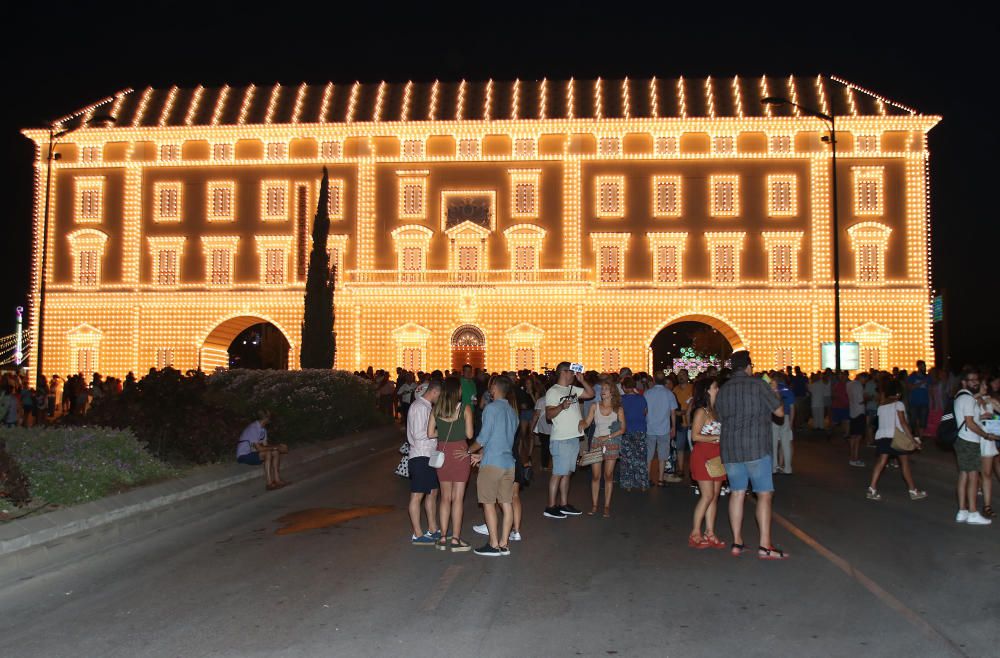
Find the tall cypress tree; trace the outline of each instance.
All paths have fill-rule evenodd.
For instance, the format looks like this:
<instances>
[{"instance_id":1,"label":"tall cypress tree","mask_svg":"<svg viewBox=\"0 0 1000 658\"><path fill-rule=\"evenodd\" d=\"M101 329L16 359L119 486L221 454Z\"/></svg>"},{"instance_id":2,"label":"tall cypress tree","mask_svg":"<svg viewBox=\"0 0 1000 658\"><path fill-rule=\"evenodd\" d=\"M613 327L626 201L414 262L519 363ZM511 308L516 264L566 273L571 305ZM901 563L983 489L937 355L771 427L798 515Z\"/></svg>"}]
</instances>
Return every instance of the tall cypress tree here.
<instances>
[{"instance_id":1,"label":"tall cypress tree","mask_svg":"<svg viewBox=\"0 0 1000 658\"><path fill-rule=\"evenodd\" d=\"M310 253L305 295L300 362L301 368L319 368L328 369L333 367L336 348L336 337L334 331L334 280L337 272L331 270L327 248L329 228L329 214L328 210L329 188L328 170L324 167L317 209L312 232L312 248Z\"/></svg>"}]
</instances>

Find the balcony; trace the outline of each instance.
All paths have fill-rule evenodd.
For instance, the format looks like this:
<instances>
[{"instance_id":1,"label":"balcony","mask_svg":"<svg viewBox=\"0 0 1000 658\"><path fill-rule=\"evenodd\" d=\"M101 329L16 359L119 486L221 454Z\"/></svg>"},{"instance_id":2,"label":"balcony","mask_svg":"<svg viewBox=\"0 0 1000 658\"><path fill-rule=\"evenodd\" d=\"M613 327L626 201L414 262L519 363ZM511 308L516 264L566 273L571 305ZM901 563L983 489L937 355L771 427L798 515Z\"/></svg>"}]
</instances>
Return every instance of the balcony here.
<instances>
[{"instance_id":1,"label":"balcony","mask_svg":"<svg viewBox=\"0 0 1000 658\"><path fill-rule=\"evenodd\" d=\"M536 270L431 270L413 271L391 270L351 270L346 272L345 283L358 285L387 284L422 285L432 286L441 285L475 286L490 285L511 285L567 283L580 285L589 284L589 270L545 269Z\"/></svg>"}]
</instances>

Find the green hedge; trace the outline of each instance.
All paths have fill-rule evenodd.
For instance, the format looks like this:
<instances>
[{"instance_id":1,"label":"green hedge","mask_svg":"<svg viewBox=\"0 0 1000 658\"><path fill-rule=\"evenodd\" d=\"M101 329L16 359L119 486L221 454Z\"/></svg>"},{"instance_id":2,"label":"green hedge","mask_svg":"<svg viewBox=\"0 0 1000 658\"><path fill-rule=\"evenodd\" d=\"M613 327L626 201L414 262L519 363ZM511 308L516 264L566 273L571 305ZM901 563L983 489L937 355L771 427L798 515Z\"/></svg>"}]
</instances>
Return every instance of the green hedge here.
<instances>
[{"instance_id":1,"label":"green hedge","mask_svg":"<svg viewBox=\"0 0 1000 658\"><path fill-rule=\"evenodd\" d=\"M172 476L176 471L153 457L131 431L96 427L56 427L52 428L0 428L0 439L5 440L7 449L29 481L32 500L63 505L77 504L110 495L131 487Z\"/></svg>"},{"instance_id":2,"label":"green hedge","mask_svg":"<svg viewBox=\"0 0 1000 658\"><path fill-rule=\"evenodd\" d=\"M66 422L131 429L161 459L174 463L204 463L234 459L236 443L242 429L253 420L258 409L265 408L272 410L272 424L268 432L273 440L291 445L327 439L388 422L375 408L376 394L372 383L342 371L322 370L277 371L236 369L208 375L201 373L183 374L170 368L148 374L134 389L112 397L99 399L83 418L69 418Z\"/></svg>"}]
</instances>

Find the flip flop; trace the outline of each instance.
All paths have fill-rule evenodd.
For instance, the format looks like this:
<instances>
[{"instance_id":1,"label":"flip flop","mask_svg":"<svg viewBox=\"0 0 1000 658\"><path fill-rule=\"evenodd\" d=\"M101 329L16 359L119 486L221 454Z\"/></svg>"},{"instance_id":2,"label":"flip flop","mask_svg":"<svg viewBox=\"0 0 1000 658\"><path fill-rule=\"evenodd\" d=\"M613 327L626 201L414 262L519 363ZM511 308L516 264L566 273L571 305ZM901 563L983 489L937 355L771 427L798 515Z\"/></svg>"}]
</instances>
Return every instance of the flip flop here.
<instances>
[{"instance_id":1,"label":"flip flop","mask_svg":"<svg viewBox=\"0 0 1000 658\"><path fill-rule=\"evenodd\" d=\"M762 560L783 560L788 558L789 556L783 551L774 547L767 548L763 547L759 547L758 554L758 558Z\"/></svg>"},{"instance_id":2,"label":"flip flop","mask_svg":"<svg viewBox=\"0 0 1000 658\"><path fill-rule=\"evenodd\" d=\"M731 555L734 557L738 557L747 550L744 544L732 543L730 549Z\"/></svg>"}]
</instances>

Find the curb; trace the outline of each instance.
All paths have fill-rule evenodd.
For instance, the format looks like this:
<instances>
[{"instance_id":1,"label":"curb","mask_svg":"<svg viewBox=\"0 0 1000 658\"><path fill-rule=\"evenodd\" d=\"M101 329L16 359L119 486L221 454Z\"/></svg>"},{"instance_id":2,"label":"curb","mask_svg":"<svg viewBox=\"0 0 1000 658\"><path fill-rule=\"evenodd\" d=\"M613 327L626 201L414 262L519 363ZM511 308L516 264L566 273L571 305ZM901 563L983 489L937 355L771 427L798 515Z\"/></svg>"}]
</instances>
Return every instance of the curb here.
<instances>
[{"instance_id":1,"label":"curb","mask_svg":"<svg viewBox=\"0 0 1000 658\"><path fill-rule=\"evenodd\" d=\"M260 469L252 468L240 473L220 478L210 478L214 474L205 472L131 491L41 515L11 522L0 527L0 560L8 558L19 552L63 540L133 518L139 515L175 507L179 504L253 480L261 479ZM350 441L336 440L326 447L308 446L297 451L284 463L283 468L302 466L331 455L379 441L399 434L399 426L391 425L363 432ZM242 467L238 466L221 465L216 468L232 471ZM154 493L158 488L164 493Z\"/></svg>"}]
</instances>

